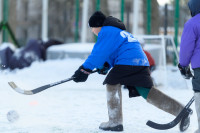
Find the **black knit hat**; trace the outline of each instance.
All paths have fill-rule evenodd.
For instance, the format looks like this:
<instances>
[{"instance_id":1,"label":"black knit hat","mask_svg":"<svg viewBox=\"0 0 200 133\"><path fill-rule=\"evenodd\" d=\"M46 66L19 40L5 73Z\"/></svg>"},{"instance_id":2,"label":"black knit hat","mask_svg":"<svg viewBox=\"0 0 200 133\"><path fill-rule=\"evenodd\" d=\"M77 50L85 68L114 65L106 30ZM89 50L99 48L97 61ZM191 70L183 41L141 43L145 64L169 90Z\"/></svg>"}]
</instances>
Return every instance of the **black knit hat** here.
<instances>
[{"instance_id":1,"label":"black knit hat","mask_svg":"<svg viewBox=\"0 0 200 133\"><path fill-rule=\"evenodd\" d=\"M106 19L106 17L101 11L97 11L90 17L89 22L89 26L92 27L102 27L105 19Z\"/></svg>"}]
</instances>

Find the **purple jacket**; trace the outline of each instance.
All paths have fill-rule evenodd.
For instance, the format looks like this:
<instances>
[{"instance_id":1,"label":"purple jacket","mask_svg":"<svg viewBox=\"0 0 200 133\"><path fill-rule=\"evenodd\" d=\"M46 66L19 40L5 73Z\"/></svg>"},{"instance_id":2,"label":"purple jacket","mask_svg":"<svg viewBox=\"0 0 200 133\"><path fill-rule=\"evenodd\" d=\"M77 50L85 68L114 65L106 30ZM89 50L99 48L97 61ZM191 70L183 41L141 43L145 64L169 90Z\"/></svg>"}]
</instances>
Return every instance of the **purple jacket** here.
<instances>
[{"instance_id":1,"label":"purple jacket","mask_svg":"<svg viewBox=\"0 0 200 133\"><path fill-rule=\"evenodd\" d=\"M191 63L192 68L199 68L200 66L200 13L197 14L185 23L184 28L181 39L180 50L180 61L179 61L181 66L187 66Z\"/></svg>"}]
</instances>

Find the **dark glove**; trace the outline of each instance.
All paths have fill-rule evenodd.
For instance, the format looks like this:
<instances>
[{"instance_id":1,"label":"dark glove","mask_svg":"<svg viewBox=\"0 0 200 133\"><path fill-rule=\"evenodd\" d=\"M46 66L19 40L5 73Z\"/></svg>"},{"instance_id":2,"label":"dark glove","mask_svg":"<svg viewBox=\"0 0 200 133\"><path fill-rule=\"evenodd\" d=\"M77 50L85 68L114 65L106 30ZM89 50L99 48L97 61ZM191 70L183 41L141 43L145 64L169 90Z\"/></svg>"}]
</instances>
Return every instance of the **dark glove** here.
<instances>
[{"instance_id":1,"label":"dark glove","mask_svg":"<svg viewBox=\"0 0 200 133\"><path fill-rule=\"evenodd\" d=\"M73 76L71 77L73 77L73 81L76 82L85 82L87 79L89 75L92 71L93 70L87 69L86 69L82 66L80 66L78 70L76 70Z\"/></svg>"},{"instance_id":2,"label":"dark glove","mask_svg":"<svg viewBox=\"0 0 200 133\"><path fill-rule=\"evenodd\" d=\"M192 72L191 74L190 67L189 66L185 67L184 67L179 64L178 63L178 67L180 71L182 76L186 79L191 79L189 78L193 77Z\"/></svg>"},{"instance_id":3,"label":"dark glove","mask_svg":"<svg viewBox=\"0 0 200 133\"><path fill-rule=\"evenodd\" d=\"M97 71L99 74L106 75L108 73L110 66L107 62L105 62L103 68L98 68Z\"/></svg>"}]
</instances>

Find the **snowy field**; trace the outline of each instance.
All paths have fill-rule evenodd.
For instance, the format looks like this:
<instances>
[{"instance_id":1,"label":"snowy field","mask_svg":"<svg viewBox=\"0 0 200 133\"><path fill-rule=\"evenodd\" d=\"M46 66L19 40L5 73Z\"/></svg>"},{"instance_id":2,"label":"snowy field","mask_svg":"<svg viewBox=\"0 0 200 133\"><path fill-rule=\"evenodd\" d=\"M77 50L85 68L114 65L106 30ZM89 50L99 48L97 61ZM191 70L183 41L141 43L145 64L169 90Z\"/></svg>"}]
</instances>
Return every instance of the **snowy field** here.
<instances>
[{"instance_id":1,"label":"snowy field","mask_svg":"<svg viewBox=\"0 0 200 133\"><path fill-rule=\"evenodd\" d=\"M9 87L8 82L13 80L21 89L30 90L40 86L71 77L76 69L84 62L84 60L78 59L64 59L62 60L49 60L45 62L36 62L31 65L31 67L20 70L15 70L14 72L4 71L0 71L0 133L103 133L105 132L98 129L100 123L108 120L106 101L106 95L105 86L101 85L105 77L97 74L92 74L85 83L76 83L72 81L50 88L40 93L33 95L24 95L17 93ZM145 125L148 120L151 120L160 123L169 123L174 117L160 110L149 104L141 97L133 98L128 98L128 91L122 88L123 99L124 133L180 133L178 126L169 130L162 131L153 129ZM167 80L168 86L158 86L162 91L178 100L185 105L189 101L193 94L190 81L188 81L188 87L185 81L180 75L179 71L175 68L169 66L167 70L168 75ZM193 133L197 128L196 112L195 112L194 104L190 107L194 110L194 114L191 117L191 125L185 133ZM13 110L17 111L20 117L18 121L14 123L8 122L6 115L9 110ZM156 82L163 78L163 72L157 71L152 74Z\"/></svg>"}]
</instances>

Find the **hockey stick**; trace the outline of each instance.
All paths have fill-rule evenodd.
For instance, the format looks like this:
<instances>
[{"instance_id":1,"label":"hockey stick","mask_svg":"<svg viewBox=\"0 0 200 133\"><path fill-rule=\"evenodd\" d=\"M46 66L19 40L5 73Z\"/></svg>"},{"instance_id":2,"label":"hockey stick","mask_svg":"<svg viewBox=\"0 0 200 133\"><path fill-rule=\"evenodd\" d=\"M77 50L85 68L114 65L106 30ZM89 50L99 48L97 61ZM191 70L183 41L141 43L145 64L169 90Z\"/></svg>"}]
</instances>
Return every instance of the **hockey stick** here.
<instances>
[{"instance_id":1,"label":"hockey stick","mask_svg":"<svg viewBox=\"0 0 200 133\"><path fill-rule=\"evenodd\" d=\"M8 82L8 83L11 87L12 88L17 92L25 95L31 95L36 94L49 88L63 83L73 80L73 77L66 79L56 82L52 83L39 87L32 90L24 90L20 88L13 82ZM96 70L92 72L90 73L94 73L98 71Z\"/></svg>"},{"instance_id":2,"label":"hockey stick","mask_svg":"<svg viewBox=\"0 0 200 133\"><path fill-rule=\"evenodd\" d=\"M188 108L189 110L189 108L193 102L194 100L194 95L184 108L174 120L166 124L159 124L149 120L146 124L147 125L152 128L161 130L165 130L175 127L182 119L186 114L187 113L189 113Z\"/></svg>"},{"instance_id":3,"label":"hockey stick","mask_svg":"<svg viewBox=\"0 0 200 133\"><path fill-rule=\"evenodd\" d=\"M49 84L36 88L32 90L24 90L20 88L13 82L8 82L8 83L11 87L12 88L17 92L23 94L28 95L32 95L38 93L47 89L54 86L67 82L73 79L74 78L70 78L63 80Z\"/></svg>"}]
</instances>

